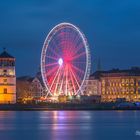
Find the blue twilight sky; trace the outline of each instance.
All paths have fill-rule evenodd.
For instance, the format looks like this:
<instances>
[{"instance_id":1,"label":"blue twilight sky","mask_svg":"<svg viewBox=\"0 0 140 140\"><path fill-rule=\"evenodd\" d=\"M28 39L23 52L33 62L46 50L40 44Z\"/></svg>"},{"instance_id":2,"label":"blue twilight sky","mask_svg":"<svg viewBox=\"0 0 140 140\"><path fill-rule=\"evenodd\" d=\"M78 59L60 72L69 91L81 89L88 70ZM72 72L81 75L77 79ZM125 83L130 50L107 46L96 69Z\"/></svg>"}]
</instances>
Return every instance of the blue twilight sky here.
<instances>
[{"instance_id":1,"label":"blue twilight sky","mask_svg":"<svg viewBox=\"0 0 140 140\"><path fill-rule=\"evenodd\" d=\"M131 66L140 66L140 0L0 0L0 50L1 52L3 47L6 47L9 53L16 57L16 70L18 76L25 75L34 75L38 70L40 63L40 56L43 43L46 36L51 28L57 24L64 21L73 23L79 27L83 31L87 38L90 47L92 58L92 70L96 70L96 66L98 58L100 58L102 65L102 69L119 68L128 68Z\"/></svg>"}]
</instances>

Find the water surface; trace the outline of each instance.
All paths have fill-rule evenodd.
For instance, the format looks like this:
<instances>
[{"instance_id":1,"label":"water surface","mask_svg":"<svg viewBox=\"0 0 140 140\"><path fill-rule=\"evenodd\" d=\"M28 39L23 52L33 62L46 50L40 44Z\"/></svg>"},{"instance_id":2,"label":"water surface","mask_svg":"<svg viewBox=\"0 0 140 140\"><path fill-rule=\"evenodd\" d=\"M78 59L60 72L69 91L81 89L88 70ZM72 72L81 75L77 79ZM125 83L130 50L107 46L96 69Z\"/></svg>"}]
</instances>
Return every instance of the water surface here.
<instances>
[{"instance_id":1,"label":"water surface","mask_svg":"<svg viewBox=\"0 0 140 140\"><path fill-rule=\"evenodd\" d=\"M140 111L14 111L0 111L0 140L126 140L140 140L140 136L136 135L136 131L140 131Z\"/></svg>"}]
</instances>

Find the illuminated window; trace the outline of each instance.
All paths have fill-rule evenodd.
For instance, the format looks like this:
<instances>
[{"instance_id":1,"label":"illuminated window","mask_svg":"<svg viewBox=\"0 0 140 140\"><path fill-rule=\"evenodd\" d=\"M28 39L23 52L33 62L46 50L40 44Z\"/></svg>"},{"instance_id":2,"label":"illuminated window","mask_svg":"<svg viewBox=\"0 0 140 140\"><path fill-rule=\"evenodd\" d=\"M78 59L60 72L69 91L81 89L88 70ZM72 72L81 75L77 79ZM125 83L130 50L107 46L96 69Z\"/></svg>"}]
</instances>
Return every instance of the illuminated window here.
<instances>
[{"instance_id":1,"label":"illuminated window","mask_svg":"<svg viewBox=\"0 0 140 140\"><path fill-rule=\"evenodd\" d=\"M0 70L0 75L3 75L3 70Z\"/></svg>"},{"instance_id":2,"label":"illuminated window","mask_svg":"<svg viewBox=\"0 0 140 140\"><path fill-rule=\"evenodd\" d=\"M10 75L14 75L14 70L9 70L8 73Z\"/></svg>"},{"instance_id":3,"label":"illuminated window","mask_svg":"<svg viewBox=\"0 0 140 140\"><path fill-rule=\"evenodd\" d=\"M105 86L105 80L102 80L102 85Z\"/></svg>"},{"instance_id":4,"label":"illuminated window","mask_svg":"<svg viewBox=\"0 0 140 140\"><path fill-rule=\"evenodd\" d=\"M128 95L129 91L129 88L126 88L126 92Z\"/></svg>"},{"instance_id":5,"label":"illuminated window","mask_svg":"<svg viewBox=\"0 0 140 140\"><path fill-rule=\"evenodd\" d=\"M4 88L4 94L7 94L7 88Z\"/></svg>"},{"instance_id":6,"label":"illuminated window","mask_svg":"<svg viewBox=\"0 0 140 140\"><path fill-rule=\"evenodd\" d=\"M126 83L128 84L129 83L129 79L126 79Z\"/></svg>"},{"instance_id":7,"label":"illuminated window","mask_svg":"<svg viewBox=\"0 0 140 140\"><path fill-rule=\"evenodd\" d=\"M134 79L132 79L130 80L131 84L134 84Z\"/></svg>"},{"instance_id":8,"label":"illuminated window","mask_svg":"<svg viewBox=\"0 0 140 140\"><path fill-rule=\"evenodd\" d=\"M122 78L122 84L126 83L125 82L124 78L123 80Z\"/></svg>"},{"instance_id":9,"label":"illuminated window","mask_svg":"<svg viewBox=\"0 0 140 140\"><path fill-rule=\"evenodd\" d=\"M3 79L3 82L6 83L7 81L7 79Z\"/></svg>"}]
</instances>

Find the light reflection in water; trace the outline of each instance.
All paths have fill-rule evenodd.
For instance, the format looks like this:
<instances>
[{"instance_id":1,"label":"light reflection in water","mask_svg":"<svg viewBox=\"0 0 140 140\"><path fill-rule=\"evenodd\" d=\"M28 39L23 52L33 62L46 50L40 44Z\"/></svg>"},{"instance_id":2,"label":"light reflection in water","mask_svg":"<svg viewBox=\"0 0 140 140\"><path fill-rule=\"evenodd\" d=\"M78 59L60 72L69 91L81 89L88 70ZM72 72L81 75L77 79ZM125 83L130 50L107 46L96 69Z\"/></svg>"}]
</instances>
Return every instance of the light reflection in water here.
<instances>
[{"instance_id":1,"label":"light reflection in water","mask_svg":"<svg viewBox=\"0 0 140 140\"><path fill-rule=\"evenodd\" d=\"M40 125L40 129L44 130L48 130L48 128L50 129L51 137L52 140L59 139L68 138L70 136L75 135L79 135L78 133L76 134L75 131L75 130L77 131L81 130L82 131L86 131L90 129L91 129L91 124L89 123L91 118L90 113L82 111L81 112L71 111L53 111L52 110L51 115L46 113L47 112L41 112L40 115L40 121L41 121ZM80 119L79 118L79 113L81 114ZM48 120L49 118L49 122L48 124ZM47 115L49 116L46 116Z\"/></svg>"},{"instance_id":2,"label":"light reflection in water","mask_svg":"<svg viewBox=\"0 0 140 140\"><path fill-rule=\"evenodd\" d=\"M126 139L129 140L135 139L135 132L136 130L140 130L140 112L138 111L125 111L121 112L115 111L34 111L20 112L20 111L6 112L2 111L4 112L0 112L0 140L25 140L25 138L31 140L87 140L101 140L105 139L122 140Z\"/></svg>"},{"instance_id":3,"label":"light reflection in water","mask_svg":"<svg viewBox=\"0 0 140 140\"><path fill-rule=\"evenodd\" d=\"M15 119L15 115L14 112L8 111L0 111L0 131L5 130L10 130L15 129L15 126L9 122L13 121L14 117ZM10 115L10 119L9 117Z\"/></svg>"}]
</instances>

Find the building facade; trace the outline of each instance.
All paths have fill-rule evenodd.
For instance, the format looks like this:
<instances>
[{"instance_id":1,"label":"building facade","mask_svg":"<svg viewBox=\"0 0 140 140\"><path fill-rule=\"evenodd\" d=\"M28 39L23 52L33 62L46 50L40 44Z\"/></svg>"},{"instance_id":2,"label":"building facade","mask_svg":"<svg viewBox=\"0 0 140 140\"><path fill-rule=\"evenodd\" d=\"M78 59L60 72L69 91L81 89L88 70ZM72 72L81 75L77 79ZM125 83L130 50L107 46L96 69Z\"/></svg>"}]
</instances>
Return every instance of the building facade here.
<instances>
[{"instance_id":1,"label":"building facade","mask_svg":"<svg viewBox=\"0 0 140 140\"><path fill-rule=\"evenodd\" d=\"M0 55L0 104L12 104L16 103L16 82L15 65L15 58L9 54L4 50Z\"/></svg>"},{"instance_id":2,"label":"building facade","mask_svg":"<svg viewBox=\"0 0 140 140\"><path fill-rule=\"evenodd\" d=\"M86 87L85 90L85 94L88 96L97 96L95 95L100 96L101 96L101 83L100 79L95 77L95 75L91 75L87 81Z\"/></svg>"},{"instance_id":3,"label":"building facade","mask_svg":"<svg viewBox=\"0 0 140 140\"><path fill-rule=\"evenodd\" d=\"M42 79L41 74L42 73L38 72L35 77L26 76L18 77L17 80L17 97L19 102L35 100L45 99L42 97L46 97L47 94L46 89L44 85Z\"/></svg>"},{"instance_id":4,"label":"building facade","mask_svg":"<svg viewBox=\"0 0 140 140\"><path fill-rule=\"evenodd\" d=\"M101 78L100 76L101 82L101 100L104 102L108 102L120 100L124 100L132 102L140 101L140 68L131 68L133 69L125 70L117 70L119 69L114 70L101 72Z\"/></svg>"},{"instance_id":5,"label":"building facade","mask_svg":"<svg viewBox=\"0 0 140 140\"><path fill-rule=\"evenodd\" d=\"M37 98L44 97L47 95L46 89L44 85L42 77L40 72L38 72L34 78L31 83L30 89L32 96L33 97Z\"/></svg>"},{"instance_id":6,"label":"building facade","mask_svg":"<svg viewBox=\"0 0 140 140\"><path fill-rule=\"evenodd\" d=\"M31 83L33 79L32 77L28 76L21 76L23 77L18 77L17 80L17 99L20 100L18 99L23 99L31 97L31 93L30 89L31 87Z\"/></svg>"},{"instance_id":7,"label":"building facade","mask_svg":"<svg viewBox=\"0 0 140 140\"><path fill-rule=\"evenodd\" d=\"M91 102L93 103L98 102L98 104L101 100L101 81L99 77L99 73L100 74L98 71L96 72L91 75L90 75L89 79L85 81L85 86L84 95L86 96L83 96L83 100L86 100L86 102Z\"/></svg>"}]
</instances>

